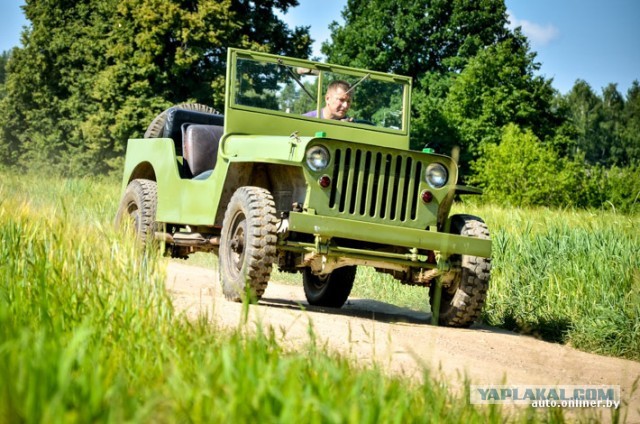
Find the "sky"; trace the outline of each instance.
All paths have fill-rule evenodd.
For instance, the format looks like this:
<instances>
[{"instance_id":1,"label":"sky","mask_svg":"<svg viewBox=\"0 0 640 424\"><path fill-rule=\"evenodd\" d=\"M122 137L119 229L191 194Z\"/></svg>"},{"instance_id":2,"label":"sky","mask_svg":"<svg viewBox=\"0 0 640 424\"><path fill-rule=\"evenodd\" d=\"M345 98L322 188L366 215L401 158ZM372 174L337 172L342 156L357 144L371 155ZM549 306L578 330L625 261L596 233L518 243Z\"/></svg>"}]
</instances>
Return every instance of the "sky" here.
<instances>
[{"instance_id":1,"label":"sky","mask_svg":"<svg viewBox=\"0 0 640 424\"><path fill-rule=\"evenodd\" d=\"M640 0L505 0L512 26L520 26L530 41L532 51L537 53L536 60L541 63L540 74L553 79L553 86L562 93L567 93L578 79L584 79L598 93L610 83L616 83L620 92L624 95L634 80L640 80ZM333 21L343 23L341 13L348 0L299 0L300 5L280 16L291 26L310 26L311 37L315 40L313 56L321 56L320 49L322 42L330 38L329 24ZM23 26L28 24L20 8L23 0L2 0L0 7L0 52L20 45L20 36Z\"/></svg>"}]
</instances>

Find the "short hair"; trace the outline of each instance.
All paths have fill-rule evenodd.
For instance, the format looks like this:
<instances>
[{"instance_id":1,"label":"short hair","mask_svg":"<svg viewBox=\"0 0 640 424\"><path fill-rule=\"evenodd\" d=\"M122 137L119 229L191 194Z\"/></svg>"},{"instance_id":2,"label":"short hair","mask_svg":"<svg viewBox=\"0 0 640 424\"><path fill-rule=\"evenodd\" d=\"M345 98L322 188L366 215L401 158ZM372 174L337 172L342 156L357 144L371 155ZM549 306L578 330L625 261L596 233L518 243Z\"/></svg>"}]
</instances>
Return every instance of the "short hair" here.
<instances>
[{"instance_id":1,"label":"short hair","mask_svg":"<svg viewBox=\"0 0 640 424\"><path fill-rule=\"evenodd\" d=\"M327 92L334 90L338 88L342 88L345 92L348 92L351 88L351 86L347 81L343 80L334 80L329 84L327 88Z\"/></svg>"}]
</instances>

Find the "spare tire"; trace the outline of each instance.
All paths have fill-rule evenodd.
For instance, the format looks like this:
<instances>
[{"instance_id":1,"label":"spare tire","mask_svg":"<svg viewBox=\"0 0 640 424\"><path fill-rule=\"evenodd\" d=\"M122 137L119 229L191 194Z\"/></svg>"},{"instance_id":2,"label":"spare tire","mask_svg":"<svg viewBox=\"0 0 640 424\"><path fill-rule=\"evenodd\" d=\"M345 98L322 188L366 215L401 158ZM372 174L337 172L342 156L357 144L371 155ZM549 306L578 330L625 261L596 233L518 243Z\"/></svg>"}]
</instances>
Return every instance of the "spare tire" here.
<instances>
[{"instance_id":1,"label":"spare tire","mask_svg":"<svg viewBox=\"0 0 640 424\"><path fill-rule=\"evenodd\" d=\"M157 115L148 127L144 135L144 138L159 138L163 136L164 127L168 110L174 108L206 113L213 114L219 114L219 112L210 106L196 103L181 103L170 108Z\"/></svg>"}]
</instances>

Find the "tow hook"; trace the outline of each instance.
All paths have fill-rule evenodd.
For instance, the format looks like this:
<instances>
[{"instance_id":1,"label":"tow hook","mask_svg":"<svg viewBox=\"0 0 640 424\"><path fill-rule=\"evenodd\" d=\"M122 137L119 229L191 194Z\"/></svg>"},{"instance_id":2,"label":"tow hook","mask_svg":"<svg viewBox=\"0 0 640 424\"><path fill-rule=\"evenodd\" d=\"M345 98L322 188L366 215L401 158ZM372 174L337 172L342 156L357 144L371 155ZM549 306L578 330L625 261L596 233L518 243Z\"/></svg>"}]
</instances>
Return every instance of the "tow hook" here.
<instances>
[{"instance_id":1,"label":"tow hook","mask_svg":"<svg viewBox=\"0 0 640 424\"><path fill-rule=\"evenodd\" d=\"M324 238L320 236L316 236L315 239L315 249L317 254L322 255L327 255L329 252L329 240Z\"/></svg>"},{"instance_id":2,"label":"tow hook","mask_svg":"<svg viewBox=\"0 0 640 424\"><path fill-rule=\"evenodd\" d=\"M436 257L437 264L437 268L439 272L440 276L442 274L448 273L451 269L451 265L449 261L449 255L447 255L441 254L443 255L438 254Z\"/></svg>"}]
</instances>

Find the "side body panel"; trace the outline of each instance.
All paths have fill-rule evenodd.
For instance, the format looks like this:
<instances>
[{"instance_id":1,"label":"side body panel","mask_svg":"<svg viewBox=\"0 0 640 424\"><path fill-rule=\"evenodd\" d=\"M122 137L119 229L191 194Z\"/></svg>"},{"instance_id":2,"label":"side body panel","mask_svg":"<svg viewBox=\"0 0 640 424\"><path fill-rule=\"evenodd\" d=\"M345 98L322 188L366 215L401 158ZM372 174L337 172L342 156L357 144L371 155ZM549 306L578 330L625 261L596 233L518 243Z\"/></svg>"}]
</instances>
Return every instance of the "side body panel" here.
<instances>
[{"instance_id":1,"label":"side body panel","mask_svg":"<svg viewBox=\"0 0 640 424\"><path fill-rule=\"evenodd\" d=\"M224 161L219 161L211 177L201 181L196 180L180 179L177 160L182 158L176 158L173 139L132 139L128 141L123 182L123 189L135 177L137 167L146 162L152 167L158 186L158 197L157 222L205 225L213 225L217 204L228 166Z\"/></svg>"}]
</instances>

